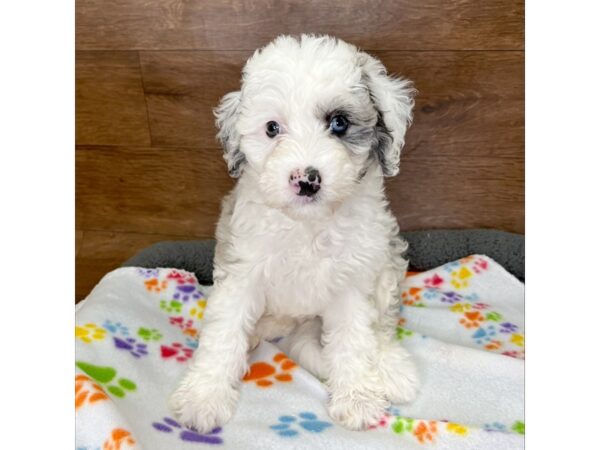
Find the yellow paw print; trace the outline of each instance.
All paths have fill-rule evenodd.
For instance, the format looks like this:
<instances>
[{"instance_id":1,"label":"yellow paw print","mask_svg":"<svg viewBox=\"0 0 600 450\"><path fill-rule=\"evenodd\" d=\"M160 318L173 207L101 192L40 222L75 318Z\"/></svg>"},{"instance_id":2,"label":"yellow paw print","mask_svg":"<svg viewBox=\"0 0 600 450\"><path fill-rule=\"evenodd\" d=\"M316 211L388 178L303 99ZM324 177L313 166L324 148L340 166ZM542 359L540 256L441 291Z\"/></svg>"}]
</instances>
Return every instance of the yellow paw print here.
<instances>
[{"instance_id":1,"label":"yellow paw print","mask_svg":"<svg viewBox=\"0 0 600 450\"><path fill-rule=\"evenodd\" d=\"M196 301L196 306L192 307L189 312L190 312L190 316L193 318L202 319L203 317L204 311L206 307L207 301L203 299Z\"/></svg>"},{"instance_id":2,"label":"yellow paw print","mask_svg":"<svg viewBox=\"0 0 600 450\"><path fill-rule=\"evenodd\" d=\"M457 271L452 272L451 275L452 279L450 281L453 286L458 289L466 288L469 284L469 279L474 275L468 268L463 266Z\"/></svg>"},{"instance_id":3,"label":"yellow paw print","mask_svg":"<svg viewBox=\"0 0 600 450\"><path fill-rule=\"evenodd\" d=\"M511 338L511 342L520 347L524 347L524 335L517 333L513 333Z\"/></svg>"},{"instance_id":4,"label":"yellow paw print","mask_svg":"<svg viewBox=\"0 0 600 450\"><path fill-rule=\"evenodd\" d=\"M457 303L451 307L450 308L451 311L459 313L463 313L467 311L471 310L471 305L467 303Z\"/></svg>"},{"instance_id":5,"label":"yellow paw print","mask_svg":"<svg viewBox=\"0 0 600 450\"><path fill-rule=\"evenodd\" d=\"M449 432L462 436L466 436L468 433L468 429L466 426L456 423L448 423L446 428Z\"/></svg>"},{"instance_id":6,"label":"yellow paw print","mask_svg":"<svg viewBox=\"0 0 600 450\"><path fill-rule=\"evenodd\" d=\"M75 337L86 343L90 343L94 340L103 340L106 334L106 330L97 326L93 323L89 323L83 326L75 326Z\"/></svg>"}]
</instances>

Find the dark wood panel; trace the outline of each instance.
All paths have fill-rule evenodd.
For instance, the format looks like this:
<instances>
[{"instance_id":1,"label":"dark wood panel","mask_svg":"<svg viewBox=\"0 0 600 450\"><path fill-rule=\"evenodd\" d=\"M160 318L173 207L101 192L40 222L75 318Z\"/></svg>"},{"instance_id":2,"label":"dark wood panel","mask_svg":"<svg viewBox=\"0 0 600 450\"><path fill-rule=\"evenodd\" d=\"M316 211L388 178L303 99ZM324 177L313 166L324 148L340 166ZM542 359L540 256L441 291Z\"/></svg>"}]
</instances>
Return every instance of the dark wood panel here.
<instances>
[{"instance_id":1,"label":"dark wood panel","mask_svg":"<svg viewBox=\"0 0 600 450\"><path fill-rule=\"evenodd\" d=\"M523 49L524 27L524 0L462 0L458 1L430 0L413 1L409 0L294 0L290 1L262 0L249 1L237 0L212 1L198 0L76 0L76 45L78 50L97 49L241 49L252 50L265 44L279 34L322 33L334 35L368 49Z\"/></svg>"},{"instance_id":2,"label":"dark wood panel","mask_svg":"<svg viewBox=\"0 0 600 450\"><path fill-rule=\"evenodd\" d=\"M457 155L522 156L524 139L524 52L386 52L372 52L383 60L390 73L401 74L413 80L419 92L416 102L414 124L408 134L405 154L416 152L422 155L435 155L446 154ZM147 95L153 143L164 146L182 146L217 147L212 109L222 95L239 87L240 71L249 52L141 52L145 91Z\"/></svg>"},{"instance_id":3,"label":"dark wood panel","mask_svg":"<svg viewBox=\"0 0 600 450\"><path fill-rule=\"evenodd\" d=\"M490 157L480 156L466 157L442 155L424 157L413 154L405 157L401 162L400 174L386 183L386 188L392 209L399 220L401 229L405 231L424 229L457 228L495 228L524 234L524 157Z\"/></svg>"},{"instance_id":4,"label":"dark wood panel","mask_svg":"<svg viewBox=\"0 0 600 450\"><path fill-rule=\"evenodd\" d=\"M118 268L122 263L142 249L160 241L176 239L185 241L184 237L169 235L160 235L88 230L76 230L83 235L81 249L76 259L76 284L75 293L77 302L85 298L106 273Z\"/></svg>"},{"instance_id":5,"label":"dark wood panel","mask_svg":"<svg viewBox=\"0 0 600 450\"><path fill-rule=\"evenodd\" d=\"M77 52L76 57L76 143L81 144L113 144L150 145L150 137L139 60L138 52Z\"/></svg>"},{"instance_id":6,"label":"dark wood panel","mask_svg":"<svg viewBox=\"0 0 600 450\"><path fill-rule=\"evenodd\" d=\"M220 209L220 201L233 185L219 150L185 149L172 148L92 147L79 146L76 151L76 211L77 229L100 229L201 237L212 237Z\"/></svg>"}]
</instances>

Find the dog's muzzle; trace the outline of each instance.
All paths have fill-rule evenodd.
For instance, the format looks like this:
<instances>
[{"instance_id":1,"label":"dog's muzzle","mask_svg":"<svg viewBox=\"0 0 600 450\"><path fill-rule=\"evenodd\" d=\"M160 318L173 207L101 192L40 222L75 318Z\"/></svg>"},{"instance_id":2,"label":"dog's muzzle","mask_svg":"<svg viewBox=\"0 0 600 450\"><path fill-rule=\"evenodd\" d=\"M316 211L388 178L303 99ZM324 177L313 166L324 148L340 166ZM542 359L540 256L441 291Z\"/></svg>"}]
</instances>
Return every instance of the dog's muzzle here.
<instances>
[{"instance_id":1,"label":"dog's muzzle","mask_svg":"<svg viewBox=\"0 0 600 450\"><path fill-rule=\"evenodd\" d=\"M292 172L289 179L289 183L291 187L297 195L302 196L312 197L320 190L321 178L319 171L315 168L310 166L302 171L297 169Z\"/></svg>"}]
</instances>

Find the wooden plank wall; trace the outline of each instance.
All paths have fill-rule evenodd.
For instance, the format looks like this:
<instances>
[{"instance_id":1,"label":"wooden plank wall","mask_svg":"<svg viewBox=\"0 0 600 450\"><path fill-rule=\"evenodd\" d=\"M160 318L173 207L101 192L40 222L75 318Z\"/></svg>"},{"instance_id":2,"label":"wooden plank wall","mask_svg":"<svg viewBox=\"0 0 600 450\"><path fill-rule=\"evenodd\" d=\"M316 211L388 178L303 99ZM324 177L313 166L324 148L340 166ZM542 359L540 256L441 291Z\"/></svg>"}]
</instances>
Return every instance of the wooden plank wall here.
<instances>
[{"instance_id":1,"label":"wooden plank wall","mask_svg":"<svg viewBox=\"0 0 600 450\"><path fill-rule=\"evenodd\" d=\"M378 56L391 71L411 78L419 91L413 126L408 133L399 176L388 182L388 193L402 229L485 227L524 232L524 0L285 0L76 0L76 298L84 298L102 275L145 246L164 239L192 239L213 237L221 197L232 187L215 136L211 109L222 95L238 87L241 67L251 52L279 34L326 33L340 37Z\"/></svg>"}]
</instances>

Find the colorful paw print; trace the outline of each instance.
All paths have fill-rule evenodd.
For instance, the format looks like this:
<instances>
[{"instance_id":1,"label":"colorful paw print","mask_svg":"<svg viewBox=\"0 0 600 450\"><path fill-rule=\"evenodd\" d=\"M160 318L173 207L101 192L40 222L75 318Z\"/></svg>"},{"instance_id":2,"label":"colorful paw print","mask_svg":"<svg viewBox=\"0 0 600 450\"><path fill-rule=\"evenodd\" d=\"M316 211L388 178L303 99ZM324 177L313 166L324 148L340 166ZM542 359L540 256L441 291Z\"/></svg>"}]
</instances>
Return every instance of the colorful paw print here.
<instances>
[{"instance_id":1,"label":"colorful paw print","mask_svg":"<svg viewBox=\"0 0 600 450\"><path fill-rule=\"evenodd\" d=\"M386 411L382 417L380 419L376 425L372 425L367 428L371 430L381 428L387 429L391 421L392 415L390 412Z\"/></svg>"},{"instance_id":2,"label":"colorful paw print","mask_svg":"<svg viewBox=\"0 0 600 450\"><path fill-rule=\"evenodd\" d=\"M497 340L491 340L483 347L487 350L494 351L498 350L502 347L503 343Z\"/></svg>"},{"instance_id":3,"label":"colorful paw print","mask_svg":"<svg viewBox=\"0 0 600 450\"><path fill-rule=\"evenodd\" d=\"M424 306L421 302L421 292L423 288L416 287L412 287L403 291L401 295L402 299L402 304L412 306Z\"/></svg>"},{"instance_id":4,"label":"colorful paw print","mask_svg":"<svg viewBox=\"0 0 600 450\"><path fill-rule=\"evenodd\" d=\"M164 417L161 422L156 422L152 423L153 428L162 433L171 433L175 431L179 433L179 439L183 441L210 444L222 444L223 440L219 435L222 430L219 426L211 431L211 432L203 434L199 433L195 430L183 428L178 422L168 417Z\"/></svg>"},{"instance_id":5,"label":"colorful paw print","mask_svg":"<svg viewBox=\"0 0 600 450\"><path fill-rule=\"evenodd\" d=\"M159 341L163 337L159 330L152 328L152 329L141 327L138 330L137 335L142 339L147 342L155 341Z\"/></svg>"},{"instance_id":6,"label":"colorful paw print","mask_svg":"<svg viewBox=\"0 0 600 450\"><path fill-rule=\"evenodd\" d=\"M161 300L160 303L160 309L168 313L177 313L177 314L181 313L182 305L182 303L176 300L171 300L169 301L165 300Z\"/></svg>"},{"instance_id":7,"label":"colorful paw print","mask_svg":"<svg viewBox=\"0 0 600 450\"><path fill-rule=\"evenodd\" d=\"M398 416L392 425L392 429L395 433L400 434L408 433L412 432L414 423L414 419L402 417Z\"/></svg>"},{"instance_id":8,"label":"colorful paw print","mask_svg":"<svg viewBox=\"0 0 600 450\"><path fill-rule=\"evenodd\" d=\"M464 299L461 295L451 291L447 291L449 292L443 292L440 300L444 303L455 304L460 302Z\"/></svg>"},{"instance_id":9,"label":"colorful paw print","mask_svg":"<svg viewBox=\"0 0 600 450\"><path fill-rule=\"evenodd\" d=\"M451 278L450 283L457 289L461 289L465 288L469 286L469 281L473 274L467 267L464 266L459 269L455 271L451 272Z\"/></svg>"},{"instance_id":10,"label":"colorful paw print","mask_svg":"<svg viewBox=\"0 0 600 450\"><path fill-rule=\"evenodd\" d=\"M138 275L140 275L145 278L158 278L159 274L159 270L158 269L154 269L138 268L137 271Z\"/></svg>"},{"instance_id":11,"label":"colorful paw print","mask_svg":"<svg viewBox=\"0 0 600 450\"><path fill-rule=\"evenodd\" d=\"M75 334L76 338L84 342L89 344L95 340L99 341L104 339L106 334L106 330L92 323L89 323L82 326L75 326Z\"/></svg>"},{"instance_id":12,"label":"colorful paw print","mask_svg":"<svg viewBox=\"0 0 600 450\"><path fill-rule=\"evenodd\" d=\"M195 322L191 319L184 319L184 317L170 317L169 320L170 324L176 326L182 330L184 335L194 338L198 337L198 329L194 328Z\"/></svg>"},{"instance_id":13,"label":"colorful paw print","mask_svg":"<svg viewBox=\"0 0 600 450\"><path fill-rule=\"evenodd\" d=\"M470 312L465 312L463 316L459 321L466 329L476 328L480 327L483 321L485 321L485 317L478 311L472 311Z\"/></svg>"},{"instance_id":14,"label":"colorful paw print","mask_svg":"<svg viewBox=\"0 0 600 450\"><path fill-rule=\"evenodd\" d=\"M163 291L168 288L168 283L166 280L162 280L162 281L157 278L152 278L150 279L146 280L145 279L144 284L148 292L159 293Z\"/></svg>"},{"instance_id":15,"label":"colorful paw print","mask_svg":"<svg viewBox=\"0 0 600 450\"><path fill-rule=\"evenodd\" d=\"M468 311L470 311L472 308L471 304L467 303L457 303L450 307L450 311L458 313L462 313Z\"/></svg>"},{"instance_id":16,"label":"colorful paw print","mask_svg":"<svg viewBox=\"0 0 600 450\"><path fill-rule=\"evenodd\" d=\"M318 420L317 415L311 412L300 412L298 416L286 415L278 417L278 423L269 427L273 430L276 431L279 436L286 437L292 437L297 435L303 430L314 433L321 433L333 425L328 422ZM296 429L294 425L298 425L302 429Z\"/></svg>"},{"instance_id":17,"label":"colorful paw print","mask_svg":"<svg viewBox=\"0 0 600 450\"><path fill-rule=\"evenodd\" d=\"M488 262L484 259L480 258L478 258L471 267L474 272L478 274L482 272L488 270L489 266Z\"/></svg>"},{"instance_id":18,"label":"colorful paw print","mask_svg":"<svg viewBox=\"0 0 600 450\"><path fill-rule=\"evenodd\" d=\"M512 425L511 430L519 434L524 435L525 433L525 426L524 422L520 421L517 421Z\"/></svg>"},{"instance_id":19,"label":"colorful paw print","mask_svg":"<svg viewBox=\"0 0 600 450\"><path fill-rule=\"evenodd\" d=\"M136 442L133 438L130 432L121 428L117 428L113 429L108 439L104 443L103 450L123 450L127 447L134 447Z\"/></svg>"},{"instance_id":20,"label":"colorful paw print","mask_svg":"<svg viewBox=\"0 0 600 450\"><path fill-rule=\"evenodd\" d=\"M507 426L503 424L498 422L494 422L490 424L484 424L484 431L489 432L507 432Z\"/></svg>"},{"instance_id":21,"label":"colorful paw print","mask_svg":"<svg viewBox=\"0 0 600 450\"><path fill-rule=\"evenodd\" d=\"M201 299L196 301L196 305L191 308L189 312L192 318L201 320L203 318L205 307L206 309L207 302L205 299Z\"/></svg>"},{"instance_id":22,"label":"colorful paw print","mask_svg":"<svg viewBox=\"0 0 600 450\"><path fill-rule=\"evenodd\" d=\"M409 337L413 335L413 332L402 327L397 327L396 330L396 336L398 340L402 340Z\"/></svg>"},{"instance_id":23,"label":"colorful paw print","mask_svg":"<svg viewBox=\"0 0 600 450\"><path fill-rule=\"evenodd\" d=\"M273 358L274 365L267 362L261 361L256 362L251 365L248 371L243 378L243 381L248 382L253 382L260 387L269 387L273 385L273 381L272 378L280 382L289 382L293 380L292 374L290 372L297 367L296 363L288 358L284 353L277 353Z\"/></svg>"},{"instance_id":24,"label":"colorful paw print","mask_svg":"<svg viewBox=\"0 0 600 450\"><path fill-rule=\"evenodd\" d=\"M188 302L190 300L197 300L203 297L202 293L198 290L196 286L191 284L187 284L181 285L176 286L175 291L173 298L176 300L180 300L184 302Z\"/></svg>"},{"instance_id":25,"label":"colorful paw print","mask_svg":"<svg viewBox=\"0 0 600 450\"><path fill-rule=\"evenodd\" d=\"M472 337L478 344L483 345L488 342L492 340L492 337L496 336L496 329L494 325L489 325L486 327L481 327L476 330L472 336Z\"/></svg>"},{"instance_id":26,"label":"colorful paw print","mask_svg":"<svg viewBox=\"0 0 600 450\"><path fill-rule=\"evenodd\" d=\"M503 333L507 333L507 334L516 332L518 330L518 326L509 322L505 322L501 324L500 325L500 332Z\"/></svg>"},{"instance_id":27,"label":"colorful paw print","mask_svg":"<svg viewBox=\"0 0 600 450\"><path fill-rule=\"evenodd\" d=\"M119 322L115 323L109 320L107 320L103 323L102 327L113 334L120 334L124 336L128 336L129 332L128 328Z\"/></svg>"},{"instance_id":28,"label":"colorful paw print","mask_svg":"<svg viewBox=\"0 0 600 450\"><path fill-rule=\"evenodd\" d=\"M434 274L433 276L424 280L425 285L429 287L438 287L442 285L444 281L444 279L437 274Z\"/></svg>"},{"instance_id":29,"label":"colorful paw print","mask_svg":"<svg viewBox=\"0 0 600 450\"><path fill-rule=\"evenodd\" d=\"M114 343L116 348L121 350L125 350L129 352L133 356L137 358L148 355L147 346L145 343L140 343L136 341L136 339L130 337L122 338L115 336L113 336Z\"/></svg>"},{"instance_id":30,"label":"colorful paw print","mask_svg":"<svg viewBox=\"0 0 600 450\"><path fill-rule=\"evenodd\" d=\"M185 362L193 356L193 350L190 348L184 346L183 344L177 342L170 345L171 346L163 345L161 347L161 357L164 359L168 359L173 358L179 362Z\"/></svg>"},{"instance_id":31,"label":"colorful paw print","mask_svg":"<svg viewBox=\"0 0 600 450\"><path fill-rule=\"evenodd\" d=\"M137 387L134 382L125 378L121 378L117 380L117 385L106 385L114 380L117 374L116 370L111 367L103 367L97 366L81 361L77 361L76 366L98 383L106 386L106 390L115 396L119 398L125 397L127 391L135 391Z\"/></svg>"},{"instance_id":32,"label":"colorful paw print","mask_svg":"<svg viewBox=\"0 0 600 450\"><path fill-rule=\"evenodd\" d=\"M524 347L524 336L523 334L515 333L511 336L510 342L520 347Z\"/></svg>"},{"instance_id":33,"label":"colorful paw print","mask_svg":"<svg viewBox=\"0 0 600 450\"><path fill-rule=\"evenodd\" d=\"M466 436L468 433L468 429L469 428L464 425L456 423L447 423L446 428L448 432L459 435L460 436Z\"/></svg>"},{"instance_id":34,"label":"colorful paw print","mask_svg":"<svg viewBox=\"0 0 600 450\"><path fill-rule=\"evenodd\" d=\"M413 434L417 439L422 444L428 441L433 442L434 438L438 431L437 428L437 421L418 421L413 429Z\"/></svg>"},{"instance_id":35,"label":"colorful paw print","mask_svg":"<svg viewBox=\"0 0 600 450\"><path fill-rule=\"evenodd\" d=\"M501 314L497 312L488 312L485 317L488 321L498 322L502 320L502 318L503 318Z\"/></svg>"},{"instance_id":36,"label":"colorful paw print","mask_svg":"<svg viewBox=\"0 0 600 450\"><path fill-rule=\"evenodd\" d=\"M76 410L83 406L87 403L91 404L108 399L109 398L101 387L85 374L77 374L75 378L75 408Z\"/></svg>"}]
</instances>

